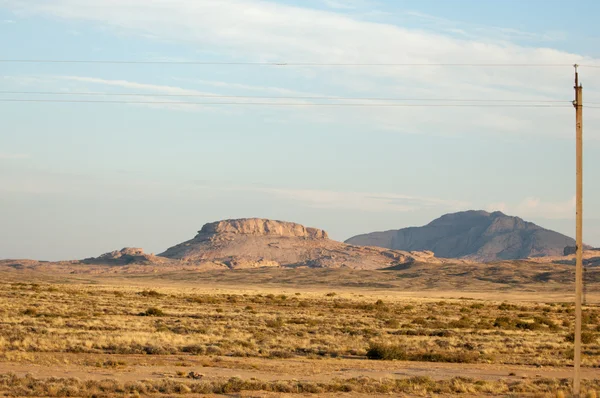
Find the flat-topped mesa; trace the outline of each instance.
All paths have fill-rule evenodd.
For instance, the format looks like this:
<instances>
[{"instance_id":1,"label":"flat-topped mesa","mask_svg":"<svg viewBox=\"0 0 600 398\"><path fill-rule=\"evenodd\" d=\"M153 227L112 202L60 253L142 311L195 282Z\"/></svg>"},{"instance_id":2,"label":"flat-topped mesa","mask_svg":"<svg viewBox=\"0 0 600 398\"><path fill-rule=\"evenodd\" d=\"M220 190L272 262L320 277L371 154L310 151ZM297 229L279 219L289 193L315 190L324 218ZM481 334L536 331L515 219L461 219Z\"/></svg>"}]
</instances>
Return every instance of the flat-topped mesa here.
<instances>
[{"instance_id":1,"label":"flat-topped mesa","mask_svg":"<svg viewBox=\"0 0 600 398\"><path fill-rule=\"evenodd\" d=\"M199 235L234 234L238 234L260 236L298 237L303 238L325 240L329 238L325 231L314 228L308 228L296 223L272 220L264 219L252 218L248 219L226 220L205 224L199 232Z\"/></svg>"}]
</instances>

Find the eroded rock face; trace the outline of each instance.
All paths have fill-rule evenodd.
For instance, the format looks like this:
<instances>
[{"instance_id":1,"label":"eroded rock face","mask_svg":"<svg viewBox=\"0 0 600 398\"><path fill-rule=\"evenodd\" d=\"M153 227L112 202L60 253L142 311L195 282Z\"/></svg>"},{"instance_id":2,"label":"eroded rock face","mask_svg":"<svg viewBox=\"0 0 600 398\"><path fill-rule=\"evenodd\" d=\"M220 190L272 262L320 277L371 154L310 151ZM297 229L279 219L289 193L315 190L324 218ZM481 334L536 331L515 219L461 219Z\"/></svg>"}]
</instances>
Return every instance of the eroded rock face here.
<instances>
[{"instance_id":1,"label":"eroded rock face","mask_svg":"<svg viewBox=\"0 0 600 398\"><path fill-rule=\"evenodd\" d=\"M563 255L565 246L572 246L575 242L572 238L525 221L517 217L508 216L500 212L468 211L445 215L421 227L413 227L396 230L377 232L356 236L347 240L345 243L362 246L374 246L401 251L430 251L440 258L458 258L484 262L489 262L534 257Z\"/></svg>"},{"instance_id":2,"label":"eroded rock face","mask_svg":"<svg viewBox=\"0 0 600 398\"><path fill-rule=\"evenodd\" d=\"M224 263L228 268L233 269L244 269L259 268L276 267L280 267L280 264L278 262L266 260L261 258L255 260L251 259L237 257L233 257L229 260L226 260Z\"/></svg>"},{"instance_id":3,"label":"eroded rock face","mask_svg":"<svg viewBox=\"0 0 600 398\"><path fill-rule=\"evenodd\" d=\"M210 262L223 265L230 269L239 269L273 267L289 267L373 269L381 269L422 262L436 262L440 263L444 261L434 257L432 252L423 253L419 252L410 253L379 248L354 246L331 240L323 230L305 227L295 223L253 218L249 219L229 220L206 224L198 234L192 239L169 248L158 256L187 263L192 262Z\"/></svg>"},{"instance_id":4,"label":"eroded rock face","mask_svg":"<svg viewBox=\"0 0 600 398\"><path fill-rule=\"evenodd\" d=\"M139 248L123 248L123 249L103 254L97 258L102 259L118 259L124 256L144 256L145 254L143 249Z\"/></svg>"},{"instance_id":5,"label":"eroded rock face","mask_svg":"<svg viewBox=\"0 0 600 398\"><path fill-rule=\"evenodd\" d=\"M325 231L314 228L308 228L296 223L253 218L249 219L227 220L206 224L194 238L171 247L159 255L145 254L141 248L126 248L104 254L100 256L70 263L57 263L53 265L57 269L68 270L70 266L79 267L76 272L89 273L105 272L142 273L184 270L202 271L217 270L236 270L262 268L345 268L361 270L387 269L402 270L423 263L450 264L459 260L437 259L432 252L407 252L374 247L355 246L329 239ZM14 261L4 262L0 261L0 265L18 269L25 268L34 269L42 265L38 262L28 263Z\"/></svg>"},{"instance_id":6,"label":"eroded rock face","mask_svg":"<svg viewBox=\"0 0 600 398\"><path fill-rule=\"evenodd\" d=\"M103 254L96 258L89 258L81 261L84 263L91 264L106 264L119 265L140 264L144 264L156 262L157 258L153 255L144 253L144 250L140 248L123 248L123 249Z\"/></svg>"},{"instance_id":7,"label":"eroded rock face","mask_svg":"<svg viewBox=\"0 0 600 398\"><path fill-rule=\"evenodd\" d=\"M236 234L262 236L297 237L311 239L328 239L328 235L325 231L314 228L308 228L296 223L287 222L263 219L252 218L248 219L226 220L205 224L198 235Z\"/></svg>"}]
</instances>

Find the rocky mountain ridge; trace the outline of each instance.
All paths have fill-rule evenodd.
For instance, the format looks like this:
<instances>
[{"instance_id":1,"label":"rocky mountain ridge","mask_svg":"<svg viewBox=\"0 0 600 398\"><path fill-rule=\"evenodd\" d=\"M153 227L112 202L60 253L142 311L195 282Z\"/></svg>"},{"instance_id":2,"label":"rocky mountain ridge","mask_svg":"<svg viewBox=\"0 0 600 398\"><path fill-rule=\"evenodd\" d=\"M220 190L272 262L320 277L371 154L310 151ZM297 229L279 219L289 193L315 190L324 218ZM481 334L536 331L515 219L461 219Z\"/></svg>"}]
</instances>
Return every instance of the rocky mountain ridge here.
<instances>
[{"instance_id":1,"label":"rocky mountain ridge","mask_svg":"<svg viewBox=\"0 0 600 398\"><path fill-rule=\"evenodd\" d=\"M374 246L396 250L429 250L434 252L436 256L446 258L459 258L486 262L548 256L562 256L566 246L574 246L575 241L571 238L553 231L540 227L533 223L525 221L520 218L508 216L500 212L467 211L445 215L422 227L414 227L366 234L353 237L347 240L346 243L363 246Z\"/></svg>"},{"instance_id":2,"label":"rocky mountain ridge","mask_svg":"<svg viewBox=\"0 0 600 398\"><path fill-rule=\"evenodd\" d=\"M343 268L361 270L401 270L413 267L418 264L440 265L447 264L454 266L475 264L479 254L496 262L498 252L490 249L487 242L498 242L498 235L501 243L514 238L514 229L526 234L556 234L519 219L506 216L501 213L469 212L466 216L459 214L447 215L428 224L427 228L435 228L442 243L431 245L435 249L464 250L470 246L484 243L475 254L467 253L462 259L437 257L433 250L411 250L401 250L370 246L363 246L339 242L329 239L325 231L289 222L254 218L219 221L205 224L194 238L174 246L159 255L148 254L139 248L126 248L79 261L43 262L28 260L0 260L0 265L15 269L52 269L70 273L123 272L127 273L166 272L181 270L199 271L262 268ZM570 251L569 245L553 248L553 256L539 257L540 246L538 241L530 257L531 262L541 263L572 264L573 256L563 256ZM593 266L598 263L599 253L586 250L585 263ZM399 240L388 232L374 234L377 239L381 236L393 245ZM513 246L522 251L522 235ZM415 241L420 235L409 228L413 236L406 235ZM476 222L473 227L473 221L483 218L491 219L484 223ZM564 242L563 238L559 236L558 243ZM444 236L451 232L451 237Z\"/></svg>"},{"instance_id":3,"label":"rocky mountain ridge","mask_svg":"<svg viewBox=\"0 0 600 398\"><path fill-rule=\"evenodd\" d=\"M297 223L273 220L253 218L245 218L247 219L224 220L205 224L198 233L199 236L203 235L207 236L221 234L234 234L264 236L296 237L310 239L328 239L327 233L321 229L306 227Z\"/></svg>"},{"instance_id":4,"label":"rocky mountain ridge","mask_svg":"<svg viewBox=\"0 0 600 398\"><path fill-rule=\"evenodd\" d=\"M164 260L152 254L146 254L142 248L124 248L122 249L103 254L98 257L81 260L82 263L89 264L125 265L132 264L154 264L159 263Z\"/></svg>"},{"instance_id":5,"label":"rocky mountain ridge","mask_svg":"<svg viewBox=\"0 0 600 398\"><path fill-rule=\"evenodd\" d=\"M431 252L407 252L367 247L358 247L329 239L325 231L314 228L308 228L295 223L262 219L239 219L222 221L206 224L193 239L174 246L159 255L166 258L188 262L210 262L223 264L230 268L250 268L272 266L279 267L346 268L361 269L381 269L420 261L443 262L435 258Z\"/></svg>"},{"instance_id":6,"label":"rocky mountain ridge","mask_svg":"<svg viewBox=\"0 0 600 398\"><path fill-rule=\"evenodd\" d=\"M400 251L371 247L362 247L350 245L329 239L327 233L321 229L311 228L295 223L255 218L225 220L205 224L194 238L174 246L159 255L147 254L141 248L126 248L78 261L67 261L52 263L26 260L0 261L0 265L8 266L14 269L51 269L58 272L95 273L141 273L184 270L200 271L263 268L344 268L362 270L398 269L420 263L437 264L456 263L456 260L437 259L432 252Z\"/></svg>"}]
</instances>

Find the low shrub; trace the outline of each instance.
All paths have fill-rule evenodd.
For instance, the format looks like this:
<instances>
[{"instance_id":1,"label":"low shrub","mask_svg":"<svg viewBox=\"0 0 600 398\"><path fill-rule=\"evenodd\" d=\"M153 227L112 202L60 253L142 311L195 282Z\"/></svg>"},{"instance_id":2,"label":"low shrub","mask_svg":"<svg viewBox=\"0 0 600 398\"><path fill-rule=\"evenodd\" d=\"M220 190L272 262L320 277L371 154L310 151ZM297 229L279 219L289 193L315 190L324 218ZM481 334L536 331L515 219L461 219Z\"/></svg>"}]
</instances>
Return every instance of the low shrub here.
<instances>
[{"instance_id":1,"label":"low shrub","mask_svg":"<svg viewBox=\"0 0 600 398\"><path fill-rule=\"evenodd\" d=\"M139 314L141 316L149 316L160 317L165 316L165 314L161 309L154 307L150 307L145 311Z\"/></svg>"},{"instance_id":2,"label":"low shrub","mask_svg":"<svg viewBox=\"0 0 600 398\"><path fill-rule=\"evenodd\" d=\"M280 317L277 317L277 318L269 320L268 319L265 323L267 327L272 328L281 328L285 324L284 320Z\"/></svg>"},{"instance_id":3,"label":"low shrub","mask_svg":"<svg viewBox=\"0 0 600 398\"><path fill-rule=\"evenodd\" d=\"M165 295L153 290L143 290L143 291L138 293L138 295L145 297L151 297L155 298L162 297Z\"/></svg>"},{"instance_id":4,"label":"low shrub","mask_svg":"<svg viewBox=\"0 0 600 398\"><path fill-rule=\"evenodd\" d=\"M480 356L478 352L459 351L444 351L434 352L426 351L419 352L409 351L404 347L399 345L371 342L367 351L367 358L373 360L399 360L412 361L435 362L462 363L473 363L478 361Z\"/></svg>"},{"instance_id":5,"label":"low shrub","mask_svg":"<svg viewBox=\"0 0 600 398\"><path fill-rule=\"evenodd\" d=\"M270 352L269 355L270 358L281 358L286 359L294 357L294 354L288 351L275 350Z\"/></svg>"},{"instance_id":6,"label":"low shrub","mask_svg":"<svg viewBox=\"0 0 600 398\"><path fill-rule=\"evenodd\" d=\"M204 346L199 344L194 344L192 345L188 345L181 348L182 353L183 352L188 353L196 355L200 355L204 354L206 350Z\"/></svg>"},{"instance_id":7,"label":"low shrub","mask_svg":"<svg viewBox=\"0 0 600 398\"><path fill-rule=\"evenodd\" d=\"M404 348L398 345L394 345L381 343L371 343L367 351L367 358L373 360L407 360L408 356Z\"/></svg>"},{"instance_id":8,"label":"low shrub","mask_svg":"<svg viewBox=\"0 0 600 398\"><path fill-rule=\"evenodd\" d=\"M591 344L597 341L598 337L599 336L595 333L587 331L583 331L581 335L583 345L584 344ZM574 333L571 333L566 336L565 340L568 342L574 342Z\"/></svg>"}]
</instances>

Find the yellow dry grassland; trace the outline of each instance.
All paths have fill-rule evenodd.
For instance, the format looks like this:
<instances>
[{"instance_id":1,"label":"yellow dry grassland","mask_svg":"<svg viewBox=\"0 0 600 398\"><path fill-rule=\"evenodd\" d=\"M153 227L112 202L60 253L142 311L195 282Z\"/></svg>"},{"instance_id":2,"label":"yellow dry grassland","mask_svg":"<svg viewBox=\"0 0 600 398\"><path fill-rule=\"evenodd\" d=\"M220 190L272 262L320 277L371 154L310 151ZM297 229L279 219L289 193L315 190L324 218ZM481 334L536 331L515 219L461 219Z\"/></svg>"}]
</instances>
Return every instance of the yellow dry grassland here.
<instances>
[{"instance_id":1,"label":"yellow dry grassland","mask_svg":"<svg viewBox=\"0 0 600 398\"><path fill-rule=\"evenodd\" d=\"M108 396L246 394L253 391L256 396L279 396L283 394L345 394L349 396L388 394L411 396L569 396L568 366L572 364L573 307L571 303L500 302L465 299L378 298L357 293L344 294L334 291L297 292L285 294L267 293L210 293L189 287L132 287L12 282L0 284L0 393L16 396ZM583 362L587 373L585 384L589 394L600 388L597 369L600 364L600 308L590 307L585 309ZM520 369L535 371L531 376L518 375ZM410 363L416 363L426 371L418 373Z\"/></svg>"}]
</instances>

